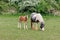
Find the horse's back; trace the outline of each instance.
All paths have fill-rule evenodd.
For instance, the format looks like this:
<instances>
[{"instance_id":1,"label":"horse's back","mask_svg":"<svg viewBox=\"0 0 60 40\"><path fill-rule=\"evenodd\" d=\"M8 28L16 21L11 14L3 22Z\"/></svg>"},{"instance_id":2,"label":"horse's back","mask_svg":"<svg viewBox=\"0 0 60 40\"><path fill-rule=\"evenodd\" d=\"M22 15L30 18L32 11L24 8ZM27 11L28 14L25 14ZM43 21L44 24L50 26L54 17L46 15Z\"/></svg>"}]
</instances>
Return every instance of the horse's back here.
<instances>
[{"instance_id":1,"label":"horse's back","mask_svg":"<svg viewBox=\"0 0 60 40\"><path fill-rule=\"evenodd\" d=\"M32 13L31 15L31 19L34 20L35 19L41 22L45 22L44 21L41 14L39 13Z\"/></svg>"},{"instance_id":2,"label":"horse's back","mask_svg":"<svg viewBox=\"0 0 60 40\"><path fill-rule=\"evenodd\" d=\"M22 21L27 21L27 17L25 16L20 16L19 20Z\"/></svg>"}]
</instances>

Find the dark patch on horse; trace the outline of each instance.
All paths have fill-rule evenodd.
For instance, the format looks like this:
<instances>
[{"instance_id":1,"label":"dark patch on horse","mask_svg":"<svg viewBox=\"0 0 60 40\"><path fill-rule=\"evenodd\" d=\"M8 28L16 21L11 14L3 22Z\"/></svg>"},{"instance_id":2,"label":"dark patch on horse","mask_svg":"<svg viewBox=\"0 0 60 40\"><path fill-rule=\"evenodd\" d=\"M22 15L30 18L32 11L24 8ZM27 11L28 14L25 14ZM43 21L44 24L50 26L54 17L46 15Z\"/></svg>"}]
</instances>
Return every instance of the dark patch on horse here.
<instances>
[{"instance_id":1,"label":"dark patch on horse","mask_svg":"<svg viewBox=\"0 0 60 40\"><path fill-rule=\"evenodd\" d=\"M44 23L42 21L41 24L40 28L42 29L44 27Z\"/></svg>"},{"instance_id":2,"label":"dark patch on horse","mask_svg":"<svg viewBox=\"0 0 60 40\"><path fill-rule=\"evenodd\" d=\"M35 19L37 18L34 19L31 18L31 21L34 22L38 23L40 21Z\"/></svg>"}]
</instances>

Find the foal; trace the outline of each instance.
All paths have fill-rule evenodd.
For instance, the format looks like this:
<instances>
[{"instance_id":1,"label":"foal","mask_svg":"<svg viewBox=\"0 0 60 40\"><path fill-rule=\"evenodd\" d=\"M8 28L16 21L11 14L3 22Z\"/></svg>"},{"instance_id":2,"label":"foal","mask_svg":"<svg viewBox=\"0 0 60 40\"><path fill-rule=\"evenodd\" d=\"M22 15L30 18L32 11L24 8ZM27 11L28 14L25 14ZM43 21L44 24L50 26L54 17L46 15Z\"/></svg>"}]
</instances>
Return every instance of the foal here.
<instances>
[{"instance_id":1,"label":"foal","mask_svg":"<svg viewBox=\"0 0 60 40\"><path fill-rule=\"evenodd\" d=\"M28 15L24 16L19 16L18 27L19 28L21 29L21 23L24 22L24 29L28 29L27 26Z\"/></svg>"},{"instance_id":2,"label":"foal","mask_svg":"<svg viewBox=\"0 0 60 40\"><path fill-rule=\"evenodd\" d=\"M34 26L33 23L38 23L39 22L40 23L40 27L43 32L44 30L44 22L43 18L40 13L35 13L35 12L31 14L31 28L33 29ZM37 24L36 25L37 27Z\"/></svg>"}]
</instances>

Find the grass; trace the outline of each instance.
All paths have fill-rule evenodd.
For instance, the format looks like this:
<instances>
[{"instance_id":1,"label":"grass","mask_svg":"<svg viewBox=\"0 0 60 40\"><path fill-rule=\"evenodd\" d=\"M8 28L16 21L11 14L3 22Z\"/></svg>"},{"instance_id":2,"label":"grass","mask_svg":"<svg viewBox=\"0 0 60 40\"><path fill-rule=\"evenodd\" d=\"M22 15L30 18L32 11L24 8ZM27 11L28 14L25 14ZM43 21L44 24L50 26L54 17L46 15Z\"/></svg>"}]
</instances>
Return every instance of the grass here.
<instances>
[{"instance_id":1,"label":"grass","mask_svg":"<svg viewBox=\"0 0 60 40\"><path fill-rule=\"evenodd\" d=\"M0 40L60 40L60 17L57 17L55 16L55 17L54 16L44 16L44 20L45 20L45 31L44 32L39 30L37 32L36 30L31 30L31 28L30 28L30 19L28 20L28 27L29 29L28 30L25 30L23 28L21 30L17 28L17 23L18 23L18 16L0 16ZM23 25L23 24L22 24ZM23 27L23 26L22 27Z\"/></svg>"}]
</instances>

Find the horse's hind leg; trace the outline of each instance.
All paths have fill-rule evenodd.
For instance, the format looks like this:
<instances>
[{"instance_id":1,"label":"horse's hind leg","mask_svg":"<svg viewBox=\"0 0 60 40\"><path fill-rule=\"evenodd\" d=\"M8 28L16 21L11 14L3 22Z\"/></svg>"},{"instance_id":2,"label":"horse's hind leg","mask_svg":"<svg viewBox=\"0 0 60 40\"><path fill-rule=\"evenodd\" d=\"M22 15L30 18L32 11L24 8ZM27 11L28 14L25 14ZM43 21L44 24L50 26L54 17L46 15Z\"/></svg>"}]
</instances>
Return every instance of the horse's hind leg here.
<instances>
[{"instance_id":1,"label":"horse's hind leg","mask_svg":"<svg viewBox=\"0 0 60 40\"><path fill-rule=\"evenodd\" d=\"M24 30L25 28L25 22L24 24Z\"/></svg>"}]
</instances>

